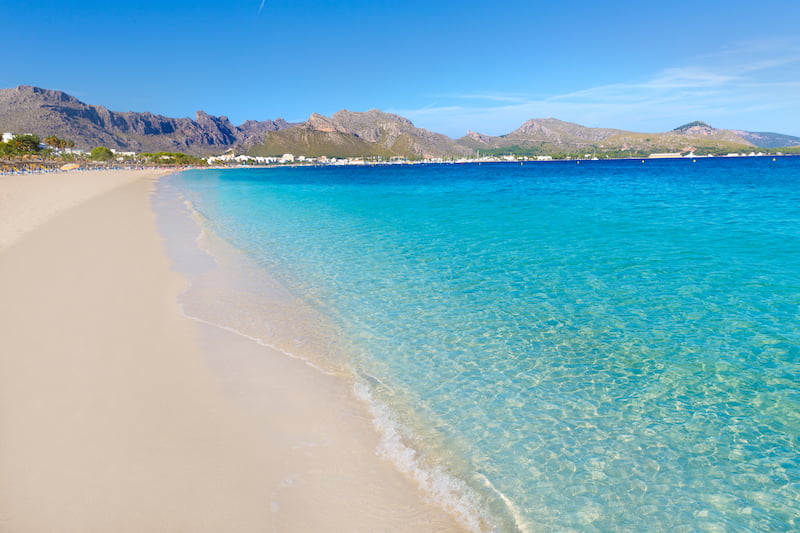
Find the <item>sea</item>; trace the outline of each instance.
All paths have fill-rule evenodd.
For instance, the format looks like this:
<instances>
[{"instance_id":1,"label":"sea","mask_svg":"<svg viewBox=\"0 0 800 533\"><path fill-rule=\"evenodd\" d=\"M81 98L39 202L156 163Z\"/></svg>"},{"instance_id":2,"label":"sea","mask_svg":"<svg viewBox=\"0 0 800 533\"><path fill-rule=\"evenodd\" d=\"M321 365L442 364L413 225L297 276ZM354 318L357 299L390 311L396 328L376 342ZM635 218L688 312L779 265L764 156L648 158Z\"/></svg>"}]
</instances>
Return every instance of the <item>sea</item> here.
<instances>
[{"instance_id":1,"label":"sea","mask_svg":"<svg viewBox=\"0 0 800 533\"><path fill-rule=\"evenodd\" d=\"M194 280L181 302L187 315L237 332L348 380L370 411L382 439L378 452L416 481L426 496L456 515L472 531L523 532L800 532L800 157L767 157L214 169L185 171L160 181L155 197L162 224L185 228L166 243L174 249L190 244L175 263Z\"/></svg>"}]
</instances>

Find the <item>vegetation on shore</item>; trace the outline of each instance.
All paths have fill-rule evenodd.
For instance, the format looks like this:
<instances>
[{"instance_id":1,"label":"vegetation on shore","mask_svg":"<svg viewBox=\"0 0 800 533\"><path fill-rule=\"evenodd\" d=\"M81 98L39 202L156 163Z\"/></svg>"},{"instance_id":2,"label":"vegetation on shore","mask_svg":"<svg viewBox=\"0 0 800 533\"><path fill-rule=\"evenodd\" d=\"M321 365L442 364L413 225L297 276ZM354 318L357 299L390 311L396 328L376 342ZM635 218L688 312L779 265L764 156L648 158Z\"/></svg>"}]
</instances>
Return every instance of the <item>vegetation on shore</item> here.
<instances>
[{"instance_id":1,"label":"vegetation on shore","mask_svg":"<svg viewBox=\"0 0 800 533\"><path fill-rule=\"evenodd\" d=\"M116 162L128 164L195 166L208 164L204 159L186 154L169 152L143 153L133 155L129 153L119 154L104 146L96 146L89 153L71 150L76 145L72 140L49 136L44 138L44 143L38 136L31 134L16 135L7 142L0 142L0 159L7 164L19 163L24 164L38 163L44 166L55 166L61 163L83 162L88 163L107 163Z\"/></svg>"},{"instance_id":2,"label":"vegetation on shore","mask_svg":"<svg viewBox=\"0 0 800 533\"><path fill-rule=\"evenodd\" d=\"M17 135L7 142L0 142L0 157L4 158L17 157L22 157L34 154L38 154L42 151L40 147L41 142L39 137L31 134Z\"/></svg>"},{"instance_id":3,"label":"vegetation on shore","mask_svg":"<svg viewBox=\"0 0 800 533\"><path fill-rule=\"evenodd\" d=\"M200 166L208 164L204 159L183 153L163 152L159 152L155 153L143 153L137 154L137 158L149 164L155 165Z\"/></svg>"}]
</instances>

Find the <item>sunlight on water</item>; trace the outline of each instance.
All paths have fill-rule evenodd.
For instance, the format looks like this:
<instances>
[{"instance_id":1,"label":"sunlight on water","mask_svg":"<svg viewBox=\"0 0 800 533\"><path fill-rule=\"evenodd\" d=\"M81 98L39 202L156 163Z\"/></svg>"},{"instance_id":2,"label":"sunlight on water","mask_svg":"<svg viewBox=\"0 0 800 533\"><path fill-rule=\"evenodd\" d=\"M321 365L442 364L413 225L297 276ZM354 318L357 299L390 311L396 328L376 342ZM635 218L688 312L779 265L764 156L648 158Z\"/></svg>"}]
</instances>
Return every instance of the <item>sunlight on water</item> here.
<instances>
[{"instance_id":1,"label":"sunlight on water","mask_svg":"<svg viewBox=\"0 0 800 533\"><path fill-rule=\"evenodd\" d=\"M241 250L303 302L329 318L347 337L352 366L377 404L388 406L425 468L442 469L468 487L501 530L568 531L788 531L800 529L800 201L800 159L751 158L747 160L609 162L350 168L303 168L185 172L171 181L206 219L209 228Z\"/></svg>"}]
</instances>

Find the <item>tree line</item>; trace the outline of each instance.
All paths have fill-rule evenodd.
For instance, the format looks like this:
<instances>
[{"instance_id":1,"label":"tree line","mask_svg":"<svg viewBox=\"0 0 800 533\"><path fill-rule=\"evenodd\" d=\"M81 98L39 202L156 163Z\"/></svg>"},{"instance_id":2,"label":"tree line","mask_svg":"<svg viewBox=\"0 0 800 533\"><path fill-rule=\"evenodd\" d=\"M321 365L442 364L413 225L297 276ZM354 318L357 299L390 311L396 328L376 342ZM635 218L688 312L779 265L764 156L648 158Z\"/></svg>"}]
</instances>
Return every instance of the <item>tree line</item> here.
<instances>
[{"instance_id":1,"label":"tree line","mask_svg":"<svg viewBox=\"0 0 800 533\"><path fill-rule=\"evenodd\" d=\"M45 137L44 142L47 146L43 147L42 142L39 136L31 134L24 134L20 135L16 135L6 142L0 142L0 156L12 157L16 156L37 155L48 155L54 149L59 149L74 148L75 144L73 140L63 139L56 136L51 136Z\"/></svg>"},{"instance_id":2,"label":"tree line","mask_svg":"<svg viewBox=\"0 0 800 533\"><path fill-rule=\"evenodd\" d=\"M68 161L87 158L92 161L105 162L114 160L120 157L107 147L103 146L94 147L87 155L68 153L55 153L53 149L62 150L75 147L74 141L53 136L44 137L43 143L41 137L31 134L15 135L15 136L7 142L0 142L0 158L10 159L17 158L28 158L32 156ZM126 161L139 163L163 165L202 165L207 163L203 160L187 154L167 152L159 152L155 153L141 153L133 157L125 157Z\"/></svg>"}]
</instances>

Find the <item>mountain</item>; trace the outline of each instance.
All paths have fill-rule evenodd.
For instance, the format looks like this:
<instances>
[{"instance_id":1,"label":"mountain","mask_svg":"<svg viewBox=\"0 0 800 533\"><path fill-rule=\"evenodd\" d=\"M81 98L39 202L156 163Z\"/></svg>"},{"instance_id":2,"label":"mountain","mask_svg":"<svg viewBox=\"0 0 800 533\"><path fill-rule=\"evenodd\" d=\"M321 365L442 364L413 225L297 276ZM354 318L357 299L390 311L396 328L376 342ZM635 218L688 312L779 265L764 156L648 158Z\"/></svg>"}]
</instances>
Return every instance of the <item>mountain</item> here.
<instances>
[{"instance_id":1,"label":"mountain","mask_svg":"<svg viewBox=\"0 0 800 533\"><path fill-rule=\"evenodd\" d=\"M406 118L374 109L366 112L339 111L328 117L313 113L306 122L290 128L267 132L263 143L251 147L249 153L253 155L275 156L285 153L302 154L307 156L356 157L363 156L400 157L416 159L421 158L445 158L470 155L471 151L446 136L416 127Z\"/></svg>"},{"instance_id":2,"label":"mountain","mask_svg":"<svg viewBox=\"0 0 800 533\"><path fill-rule=\"evenodd\" d=\"M628 133L622 130L598 128L591 128L550 118L546 119L534 119L526 121L520 128L504 136L508 140L532 140L564 144L577 143L596 143L618 135Z\"/></svg>"},{"instance_id":3,"label":"mountain","mask_svg":"<svg viewBox=\"0 0 800 533\"><path fill-rule=\"evenodd\" d=\"M682 135L687 137L713 139L725 142L751 144L748 140L744 138L737 132L732 130L718 129L713 127L702 121L696 121L678 127L668 133Z\"/></svg>"},{"instance_id":4,"label":"mountain","mask_svg":"<svg viewBox=\"0 0 800 533\"><path fill-rule=\"evenodd\" d=\"M729 135L740 138L753 145L760 148L775 148L796 146L800 145L800 137L768 132L752 132L740 130L718 130L701 121L696 121L674 129L675 132L683 133L689 135L717 135L721 132L725 132Z\"/></svg>"},{"instance_id":5,"label":"mountain","mask_svg":"<svg viewBox=\"0 0 800 533\"><path fill-rule=\"evenodd\" d=\"M664 133L639 133L622 130L603 128L592 128L551 118L528 120L518 129L506 135L494 137L471 132L457 141L460 145L487 153L500 153L505 152L539 154L613 152L636 154L660 152L720 151L738 151L752 149L755 145L737 132L716 129L701 122L694 122Z\"/></svg>"},{"instance_id":6,"label":"mountain","mask_svg":"<svg viewBox=\"0 0 800 533\"><path fill-rule=\"evenodd\" d=\"M352 157L366 156L401 157L413 159L467 157L477 154L516 154L535 155L604 153L637 156L658 152L737 152L800 145L800 137L764 132L718 129L700 121L692 122L664 133L639 133L615 129L588 127L551 118L529 120L510 133L500 136L491 136L471 131L458 140L414 126L407 118L373 109L365 112L340 111L329 117L313 113L306 122L292 124L281 119L260 121L248 120L236 127L226 116L213 116L199 110L193 118L173 118L146 112L114 112L104 107L87 104L63 92L22 85L12 89L0 89L0 132L32 133L42 137L53 135L74 141L77 148L88 150L97 146L105 146L122 151L170 151L202 156L221 153L231 149L256 155L281 155L285 153L309 156Z\"/></svg>"},{"instance_id":7,"label":"mountain","mask_svg":"<svg viewBox=\"0 0 800 533\"><path fill-rule=\"evenodd\" d=\"M199 110L194 118L172 118L145 112L113 112L104 107L86 104L64 92L22 85L11 89L0 89L0 130L18 133L32 133L42 137L53 135L74 141L77 148L88 150L100 145L122 151L152 152L159 151L181 152L197 155L220 153L235 146L248 146L260 142L266 132L279 130L292 125L280 119L273 121L248 121L237 128L224 116L216 117Z\"/></svg>"},{"instance_id":8,"label":"mountain","mask_svg":"<svg viewBox=\"0 0 800 533\"><path fill-rule=\"evenodd\" d=\"M792 136L783 134L767 132L750 132L738 130L732 130L746 140L756 146L762 148L775 148L800 146L800 137Z\"/></svg>"}]
</instances>

